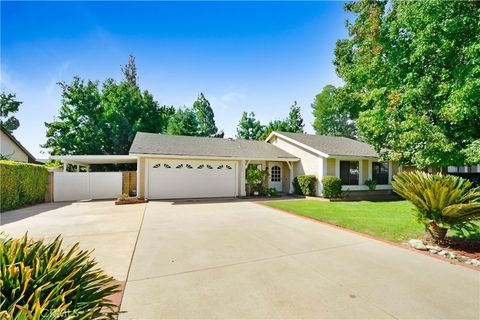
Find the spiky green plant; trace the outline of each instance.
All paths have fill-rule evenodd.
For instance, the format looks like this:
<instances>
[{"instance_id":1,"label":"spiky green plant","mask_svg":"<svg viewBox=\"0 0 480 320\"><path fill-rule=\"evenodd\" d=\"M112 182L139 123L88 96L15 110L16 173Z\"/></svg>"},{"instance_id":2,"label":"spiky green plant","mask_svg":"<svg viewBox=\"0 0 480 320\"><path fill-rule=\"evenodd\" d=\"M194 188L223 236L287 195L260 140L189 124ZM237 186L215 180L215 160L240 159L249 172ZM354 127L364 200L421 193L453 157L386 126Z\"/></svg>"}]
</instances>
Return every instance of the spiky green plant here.
<instances>
[{"instance_id":1,"label":"spiky green plant","mask_svg":"<svg viewBox=\"0 0 480 320\"><path fill-rule=\"evenodd\" d=\"M119 286L112 277L107 276L102 269L96 268L96 263L90 256L91 252L79 250L78 243L67 250L62 249L62 239L58 237L50 243L28 239L27 235L18 239L9 238L2 234L0 241L0 319L93 319L101 317L105 319L114 319L117 313L116 306L106 297L119 291Z\"/></svg>"},{"instance_id":2,"label":"spiky green plant","mask_svg":"<svg viewBox=\"0 0 480 320\"><path fill-rule=\"evenodd\" d=\"M415 213L417 220L428 228L434 228L438 227L447 228L460 225L480 219L480 188L473 188L471 182L460 177L439 174L434 175L418 171L413 172L404 172L396 175L392 184L396 193L413 203L416 208Z\"/></svg>"}]
</instances>

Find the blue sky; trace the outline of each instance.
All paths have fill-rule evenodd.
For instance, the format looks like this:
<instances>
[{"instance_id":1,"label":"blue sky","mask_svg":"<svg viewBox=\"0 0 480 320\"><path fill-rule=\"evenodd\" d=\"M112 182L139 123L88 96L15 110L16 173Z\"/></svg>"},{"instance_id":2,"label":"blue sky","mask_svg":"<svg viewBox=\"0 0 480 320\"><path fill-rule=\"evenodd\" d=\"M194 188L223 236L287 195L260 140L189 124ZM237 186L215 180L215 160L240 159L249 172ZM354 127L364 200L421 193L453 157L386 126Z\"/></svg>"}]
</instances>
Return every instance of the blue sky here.
<instances>
[{"instance_id":1,"label":"blue sky","mask_svg":"<svg viewBox=\"0 0 480 320\"><path fill-rule=\"evenodd\" d=\"M262 123L285 117L291 104L296 100L301 106L307 132L313 132L312 126L313 118L310 105L315 95L327 84L340 85L341 81L336 74L333 64L335 41L347 35L344 25L346 17L342 2L229 2L175 2L44 2L9 2L1 1L1 89L16 93L23 104L17 115L22 126L13 133L36 157L46 158L39 145L45 142L45 121L49 122L57 115L62 100L57 81L70 81L76 74L83 78L102 81L107 78L121 79L120 67L127 62L129 54L136 55L140 87L150 91L159 103L178 107L191 105L200 92L204 92L214 108L217 125L230 137L234 136L242 111L254 111Z\"/></svg>"}]
</instances>

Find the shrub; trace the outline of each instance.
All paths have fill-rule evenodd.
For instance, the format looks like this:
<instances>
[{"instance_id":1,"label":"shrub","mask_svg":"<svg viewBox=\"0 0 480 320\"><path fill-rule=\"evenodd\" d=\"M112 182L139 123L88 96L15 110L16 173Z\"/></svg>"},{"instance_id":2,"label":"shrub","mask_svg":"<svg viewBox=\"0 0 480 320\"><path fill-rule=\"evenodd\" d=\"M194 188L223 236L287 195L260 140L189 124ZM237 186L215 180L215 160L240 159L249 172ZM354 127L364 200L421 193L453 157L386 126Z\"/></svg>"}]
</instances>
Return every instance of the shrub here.
<instances>
[{"instance_id":1,"label":"shrub","mask_svg":"<svg viewBox=\"0 0 480 320\"><path fill-rule=\"evenodd\" d=\"M365 181L365 185L369 188L370 191L376 190L377 182L376 180L368 179Z\"/></svg>"},{"instance_id":2,"label":"shrub","mask_svg":"<svg viewBox=\"0 0 480 320\"><path fill-rule=\"evenodd\" d=\"M128 199L129 197L129 195L125 193L124 193L118 197L117 200L118 201L124 201Z\"/></svg>"},{"instance_id":3,"label":"shrub","mask_svg":"<svg viewBox=\"0 0 480 320\"><path fill-rule=\"evenodd\" d=\"M278 192L276 188L272 187L273 188L267 188L265 192L266 195L270 196L274 196L278 195Z\"/></svg>"},{"instance_id":4,"label":"shrub","mask_svg":"<svg viewBox=\"0 0 480 320\"><path fill-rule=\"evenodd\" d=\"M340 198L342 194L342 183L340 178L333 176L324 176L322 179L323 190L322 193L323 197L328 198Z\"/></svg>"},{"instance_id":5,"label":"shrub","mask_svg":"<svg viewBox=\"0 0 480 320\"><path fill-rule=\"evenodd\" d=\"M11 239L2 235L0 242L0 284L2 288L0 295L0 318L13 319L95 319L101 317L108 319L115 319L116 312L115 307L106 297L118 291L118 285L114 283L114 279L105 275L101 269L95 268L96 263L89 256L89 251L79 251L78 243L66 252L61 247L62 241L59 236L52 242L47 244L42 241L35 241L28 239L26 235L19 239Z\"/></svg>"},{"instance_id":6,"label":"shrub","mask_svg":"<svg viewBox=\"0 0 480 320\"><path fill-rule=\"evenodd\" d=\"M252 195L255 191L257 192L261 195L265 194L265 190L263 186L264 182L268 176L268 171L266 170L261 170L256 167L250 166L247 168L246 175L246 182L249 188L250 195L251 193Z\"/></svg>"},{"instance_id":7,"label":"shrub","mask_svg":"<svg viewBox=\"0 0 480 320\"><path fill-rule=\"evenodd\" d=\"M48 176L48 171L44 166L26 163L10 161L0 160L0 207L1 211L14 209L21 206L41 202L44 200Z\"/></svg>"},{"instance_id":8,"label":"shrub","mask_svg":"<svg viewBox=\"0 0 480 320\"><path fill-rule=\"evenodd\" d=\"M316 193L317 180L316 176L312 175L307 175L303 176L299 176L295 177L293 182L294 190L296 194L309 196L317 194Z\"/></svg>"},{"instance_id":9,"label":"shrub","mask_svg":"<svg viewBox=\"0 0 480 320\"><path fill-rule=\"evenodd\" d=\"M439 228L444 228L467 229L469 226L474 227L474 220L480 219L480 188L473 188L471 182L460 177L449 175L434 175L418 171L414 172L404 172L396 175L392 184L396 193L413 203L416 208L415 213L417 221L424 224L426 232L436 240L441 240L445 235Z\"/></svg>"}]
</instances>

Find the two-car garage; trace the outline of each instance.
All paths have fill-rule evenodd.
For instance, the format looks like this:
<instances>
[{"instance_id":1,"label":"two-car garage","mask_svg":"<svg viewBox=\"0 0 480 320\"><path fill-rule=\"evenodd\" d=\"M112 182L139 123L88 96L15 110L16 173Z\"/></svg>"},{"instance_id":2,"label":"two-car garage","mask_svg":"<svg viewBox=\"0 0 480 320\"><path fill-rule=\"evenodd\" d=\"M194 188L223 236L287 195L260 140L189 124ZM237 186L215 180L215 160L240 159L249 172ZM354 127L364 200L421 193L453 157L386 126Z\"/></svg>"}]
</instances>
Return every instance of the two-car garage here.
<instances>
[{"instance_id":1,"label":"two-car garage","mask_svg":"<svg viewBox=\"0 0 480 320\"><path fill-rule=\"evenodd\" d=\"M156 199L207 198L246 196L246 168L252 161L265 170L268 162L276 164L272 167L280 170L277 174L273 174L268 186L275 187L273 182L280 183L279 191L284 182L281 173L282 161L290 163L299 159L270 143L260 141L168 135L152 133L137 132L128 155L68 155L50 157L64 162L64 172L58 174L55 196L58 201L109 198L117 197L124 193L141 198ZM103 169L117 170L117 172L90 172L91 171L103 171ZM135 173L133 179L128 172L118 172L119 169ZM76 167L78 172L66 172ZM79 166L83 166L87 168L80 170Z\"/></svg>"},{"instance_id":2,"label":"two-car garage","mask_svg":"<svg viewBox=\"0 0 480 320\"><path fill-rule=\"evenodd\" d=\"M146 164L147 170L145 171L146 183L147 188L145 193L147 198L152 199L196 198L211 197L235 197L238 193L238 170L237 161L199 160L193 160L189 159L175 160L161 159L147 159Z\"/></svg>"}]
</instances>

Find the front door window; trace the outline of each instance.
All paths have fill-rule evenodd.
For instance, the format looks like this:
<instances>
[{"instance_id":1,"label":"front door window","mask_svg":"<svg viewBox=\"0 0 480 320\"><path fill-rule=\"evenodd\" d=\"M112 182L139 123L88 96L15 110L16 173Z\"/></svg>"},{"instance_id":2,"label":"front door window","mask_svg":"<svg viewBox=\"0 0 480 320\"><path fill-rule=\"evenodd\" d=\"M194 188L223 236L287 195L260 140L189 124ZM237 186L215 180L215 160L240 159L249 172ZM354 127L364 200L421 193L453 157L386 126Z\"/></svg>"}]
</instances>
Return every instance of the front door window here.
<instances>
[{"instance_id":1,"label":"front door window","mask_svg":"<svg viewBox=\"0 0 480 320\"><path fill-rule=\"evenodd\" d=\"M283 191L282 184L283 186L282 179L282 168L281 163L275 162L277 163L270 163L269 170L269 183L268 187L270 188L274 188L279 192Z\"/></svg>"}]
</instances>

